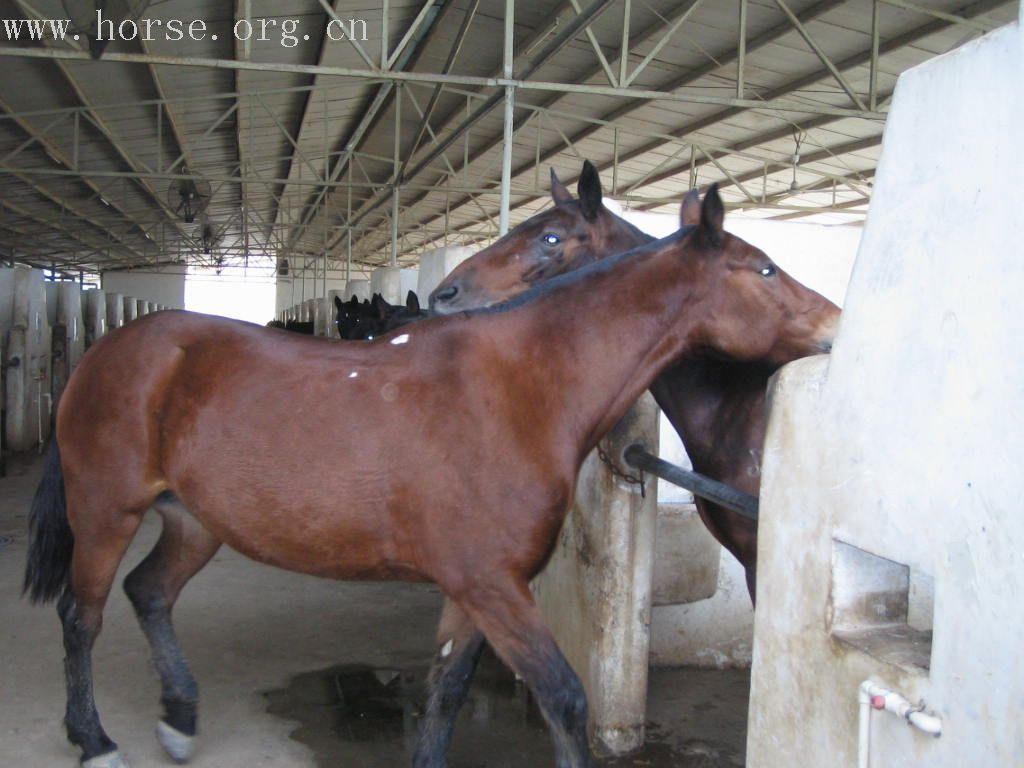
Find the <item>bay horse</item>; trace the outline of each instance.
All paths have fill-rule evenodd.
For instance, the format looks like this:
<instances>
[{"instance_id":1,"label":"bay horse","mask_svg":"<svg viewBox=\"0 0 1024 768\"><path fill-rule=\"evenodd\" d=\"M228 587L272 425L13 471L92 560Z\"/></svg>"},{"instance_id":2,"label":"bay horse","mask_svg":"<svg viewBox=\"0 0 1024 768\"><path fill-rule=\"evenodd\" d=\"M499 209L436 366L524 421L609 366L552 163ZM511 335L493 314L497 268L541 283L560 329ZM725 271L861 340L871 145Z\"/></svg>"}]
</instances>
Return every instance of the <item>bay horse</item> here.
<instances>
[{"instance_id":1,"label":"bay horse","mask_svg":"<svg viewBox=\"0 0 1024 768\"><path fill-rule=\"evenodd\" d=\"M551 731L558 768L589 767L586 694L532 600L529 583L548 560L571 502L582 461L661 370L696 345L729 357L783 362L830 346L834 317L821 297L778 274L765 277L765 254L722 232L723 204L713 189L700 206L700 220L661 240L554 279L494 308L427 320L367 343L331 342L227 319L173 311L151 314L105 336L89 350L70 379L57 411L56 432L32 506L25 588L34 602L56 599L66 649L66 730L87 768L121 768L124 761L101 725L93 697L91 653L115 573L148 508L156 508L165 526L153 550L123 581L161 676L163 715L156 728L160 743L175 761L187 760L195 745L198 691L174 633L170 611L185 584L225 544L260 562L331 579L434 581L447 597L437 634L426 708L413 758L414 768L442 768L455 718L484 639L530 688ZM357 444L337 443L324 423L343 425L361 437Z\"/></svg>"},{"instance_id":2,"label":"bay horse","mask_svg":"<svg viewBox=\"0 0 1024 768\"><path fill-rule=\"evenodd\" d=\"M601 185L595 166L585 160L575 199L551 170L552 195L555 206L535 215L487 248L464 261L435 289L430 298L431 313L445 315L502 302L548 279L655 239L604 207ZM767 424L767 386L769 377L778 369L778 361L767 360L728 360L697 344L656 378L649 389L680 437L696 471L757 497L760 489L760 462ZM703 498L695 497L697 512L712 535L743 564L751 602L756 601L757 522ZM701 209L693 202L683 210L683 223L697 224ZM766 278L792 283L765 258ZM840 309L823 298L823 308L837 323ZM724 232L725 248L734 236Z\"/></svg>"}]
</instances>

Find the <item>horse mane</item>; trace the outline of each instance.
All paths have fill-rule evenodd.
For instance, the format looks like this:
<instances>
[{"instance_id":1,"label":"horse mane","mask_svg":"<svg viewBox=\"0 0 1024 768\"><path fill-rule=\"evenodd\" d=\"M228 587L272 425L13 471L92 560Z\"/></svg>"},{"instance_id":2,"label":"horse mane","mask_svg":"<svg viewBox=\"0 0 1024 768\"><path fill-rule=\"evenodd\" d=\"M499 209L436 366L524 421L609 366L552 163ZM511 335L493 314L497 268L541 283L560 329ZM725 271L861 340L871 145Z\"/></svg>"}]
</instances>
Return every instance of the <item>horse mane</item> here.
<instances>
[{"instance_id":1,"label":"horse mane","mask_svg":"<svg viewBox=\"0 0 1024 768\"><path fill-rule=\"evenodd\" d=\"M637 236L646 243L654 242L657 238L645 232L635 225L620 216L609 211L612 216L625 227L628 231Z\"/></svg>"},{"instance_id":2,"label":"horse mane","mask_svg":"<svg viewBox=\"0 0 1024 768\"><path fill-rule=\"evenodd\" d=\"M463 316L471 316L502 313L510 311L537 300L553 292L590 279L594 276L608 272L624 262L640 257L658 250L662 247L682 241L695 229L696 225L687 225L663 238L651 241L625 252L603 259L599 259L576 270L570 271L544 281L529 289L505 301L489 306L463 312Z\"/></svg>"}]
</instances>

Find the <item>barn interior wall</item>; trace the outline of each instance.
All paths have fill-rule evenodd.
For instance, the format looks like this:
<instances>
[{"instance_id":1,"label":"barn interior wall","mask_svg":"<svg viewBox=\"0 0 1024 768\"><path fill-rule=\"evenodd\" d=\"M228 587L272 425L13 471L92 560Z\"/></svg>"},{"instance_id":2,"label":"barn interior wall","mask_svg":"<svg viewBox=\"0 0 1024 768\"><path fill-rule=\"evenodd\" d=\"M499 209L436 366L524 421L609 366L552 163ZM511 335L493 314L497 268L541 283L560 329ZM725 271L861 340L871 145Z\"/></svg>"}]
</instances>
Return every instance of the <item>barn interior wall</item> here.
<instances>
[{"instance_id":1,"label":"barn interior wall","mask_svg":"<svg viewBox=\"0 0 1024 768\"><path fill-rule=\"evenodd\" d=\"M162 270L152 269L134 271L109 271L102 274L102 289L109 292L114 292L174 308L182 309L185 305L185 287L186 271L184 267L173 267Z\"/></svg>"},{"instance_id":2,"label":"barn interior wall","mask_svg":"<svg viewBox=\"0 0 1024 768\"><path fill-rule=\"evenodd\" d=\"M323 274L315 278L311 272L307 275L301 275L277 276L276 281L276 302L275 311L279 313L307 299L321 297L325 295ZM326 291L345 291L348 281L342 276L337 276L329 273L326 283ZM369 273L354 268L351 272L351 280L364 279L369 279Z\"/></svg>"},{"instance_id":3,"label":"barn interior wall","mask_svg":"<svg viewBox=\"0 0 1024 768\"><path fill-rule=\"evenodd\" d=\"M746 585L744 569L728 551L720 547L697 517L690 492L659 480L659 542L674 551L713 550L718 554L702 558L703 568L686 576L692 584L701 583L699 591L712 594L693 601L654 605L652 612L650 649L652 665L665 666L691 666L711 668L749 667L752 661L754 616ZM766 221L733 215L727 217L726 229L762 249L789 274L842 306L861 235L860 226L827 226L795 222ZM664 236L679 227L677 217L624 210L624 217L653 236ZM691 464L680 439L668 421L662 416L659 453L663 458L688 468Z\"/></svg>"},{"instance_id":4,"label":"barn interior wall","mask_svg":"<svg viewBox=\"0 0 1024 768\"><path fill-rule=\"evenodd\" d=\"M747 755L750 768L790 767L797 756L826 755L833 766L858 763L858 685L869 678L942 717L943 735L937 739L884 712L870 713L870 765L895 768L1023 765L1024 741L1017 719L1024 697L1019 648L1024 626L1019 597L1024 590L1024 519L1019 511L1024 492L1019 457L1024 448L1024 365L1018 352L1024 332L1024 269L1019 254L1019 180L1024 173L1019 126L1024 123L1024 33L1014 24L902 75L888 120L875 190L837 341L831 357L799 361L784 369L777 383L764 463L759 550L759 587Z\"/></svg>"}]
</instances>

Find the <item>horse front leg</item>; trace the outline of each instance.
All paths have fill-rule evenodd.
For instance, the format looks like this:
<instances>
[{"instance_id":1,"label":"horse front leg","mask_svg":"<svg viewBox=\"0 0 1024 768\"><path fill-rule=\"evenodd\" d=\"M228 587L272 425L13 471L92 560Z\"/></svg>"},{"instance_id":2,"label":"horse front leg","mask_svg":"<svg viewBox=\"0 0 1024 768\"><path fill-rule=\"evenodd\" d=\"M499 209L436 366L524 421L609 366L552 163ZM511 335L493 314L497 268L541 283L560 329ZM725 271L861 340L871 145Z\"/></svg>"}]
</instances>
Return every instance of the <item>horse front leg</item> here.
<instances>
[{"instance_id":1,"label":"horse front leg","mask_svg":"<svg viewBox=\"0 0 1024 768\"><path fill-rule=\"evenodd\" d=\"M433 661L428 681L427 709L421 722L417 744L413 759L413 768L444 768L456 716L466 698L484 643L484 637L463 610L450 600L446 600L437 634L437 651Z\"/></svg>"},{"instance_id":2,"label":"horse front leg","mask_svg":"<svg viewBox=\"0 0 1024 768\"><path fill-rule=\"evenodd\" d=\"M531 691L549 727L554 744L557 768L590 768L591 760L587 730L587 701L582 683L561 652L535 603L527 583L513 579L499 584L493 576L486 583L478 582L465 594L458 597L459 604L482 632L499 657L523 680Z\"/></svg>"}]
</instances>

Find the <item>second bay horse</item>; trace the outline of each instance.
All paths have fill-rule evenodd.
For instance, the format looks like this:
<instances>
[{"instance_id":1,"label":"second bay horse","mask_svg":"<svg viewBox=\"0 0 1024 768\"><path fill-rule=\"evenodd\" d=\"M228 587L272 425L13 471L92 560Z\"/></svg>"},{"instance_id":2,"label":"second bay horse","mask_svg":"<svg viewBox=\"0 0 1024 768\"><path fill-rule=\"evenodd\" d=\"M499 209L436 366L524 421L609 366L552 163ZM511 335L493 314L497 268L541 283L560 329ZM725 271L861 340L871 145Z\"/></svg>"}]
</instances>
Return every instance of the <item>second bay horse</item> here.
<instances>
[{"instance_id":1,"label":"second bay horse","mask_svg":"<svg viewBox=\"0 0 1024 768\"><path fill-rule=\"evenodd\" d=\"M500 240L461 263L436 289L430 298L432 312L444 315L501 302L552 278L654 239L603 206L600 180L593 165L585 161L576 200L552 172L552 193L555 206L528 219ZM767 423L767 385L779 362L770 360L729 360L696 346L654 379L649 390L679 435L696 471L757 497L760 489L760 461ZM745 568L747 584L752 603L756 595L757 522L714 503L696 496L696 508L709 531ZM684 212L684 222L696 224L701 210L693 201ZM838 320L840 309L824 299L821 311ZM765 275L788 285L795 282L781 274ZM775 273L776 267L766 260L766 269Z\"/></svg>"}]
</instances>

